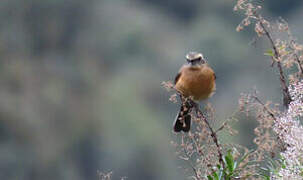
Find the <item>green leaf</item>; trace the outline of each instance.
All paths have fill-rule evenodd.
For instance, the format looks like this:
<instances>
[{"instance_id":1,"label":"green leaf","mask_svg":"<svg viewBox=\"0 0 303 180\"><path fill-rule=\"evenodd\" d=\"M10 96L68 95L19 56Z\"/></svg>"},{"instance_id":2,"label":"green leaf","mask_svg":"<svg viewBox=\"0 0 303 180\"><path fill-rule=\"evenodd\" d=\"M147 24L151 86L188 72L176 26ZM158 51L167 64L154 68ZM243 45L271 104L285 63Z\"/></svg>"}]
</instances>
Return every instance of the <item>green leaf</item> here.
<instances>
[{"instance_id":1,"label":"green leaf","mask_svg":"<svg viewBox=\"0 0 303 180\"><path fill-rule=\"evenodd\" d=\"M214 180L211 175L209 175L207 176L208 180Z\"/></svg>"},{"instance_id":2,"label":"green leaf","mask_svg":"<svg viewBox=\"0 0 303 180\"><path fill-rule=\"evenodd\" d=\"M214 176L215 180L219 180L219 177L217 173L215 172L213 172L213 178Z\"/></svg>"},{"instance_id":3,"label":"green leaf","mask_svg":"<svg viewBox=\"0 0 303 180\"><path fill-rule=\"evenodd\" d=\"M281 163L281 167L284 169L286 169L286 165L284 160L282 160Z\"/></svg>"},{"instance_id":4,"label":"green leaf","mask_svg":"<svg viewBox=\"0 0 303 180\"><path fill-rule=\"evenodd\" d=\"M268 49L264 54L264 55L274 57L274 53L272 49Z\"/></svg>"},{"instance_id":5,"label":"green leaf","mask_svg":"<svg viewBox=\"0 0 303 180\"><path fill-rule=\"evenodd\" d=\"M259 174L259 176L263 177L264 180L270 180L270 176L269 175Z\"/></svg>"},{"instance_id":6,"label":"green leaf","mask_svg":"<svg viewBox=\"0 0 303 180\"><path fill-rule=\"evenodd\" d=\"M232 173L234 169L234 161L233 156L231 152L231 150L228 150L226 157L225 155L225 159L227 166L227 167L230 173Z\"/></svg>"}]
</instances>

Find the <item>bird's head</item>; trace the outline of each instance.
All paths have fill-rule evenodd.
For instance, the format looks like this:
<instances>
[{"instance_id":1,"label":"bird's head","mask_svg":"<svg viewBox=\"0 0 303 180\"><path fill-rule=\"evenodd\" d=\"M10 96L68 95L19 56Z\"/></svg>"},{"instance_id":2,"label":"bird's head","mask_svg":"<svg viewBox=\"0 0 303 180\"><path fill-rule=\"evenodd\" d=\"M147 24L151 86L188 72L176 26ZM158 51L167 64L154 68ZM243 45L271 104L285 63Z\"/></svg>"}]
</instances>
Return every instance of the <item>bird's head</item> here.
<instances>
[{"instance_id":1,"label":"bird's head","mask_svg":"<svg viewBox=\"0 0 303 180\"><path fill-rule=\"evenodd\" d=\"M199 66L205 64L206 64L206 60L204 58L202 53L193 52L189 52L186 56L186 59L188 63L192 66Z\"/></svg>"}]
</instances>

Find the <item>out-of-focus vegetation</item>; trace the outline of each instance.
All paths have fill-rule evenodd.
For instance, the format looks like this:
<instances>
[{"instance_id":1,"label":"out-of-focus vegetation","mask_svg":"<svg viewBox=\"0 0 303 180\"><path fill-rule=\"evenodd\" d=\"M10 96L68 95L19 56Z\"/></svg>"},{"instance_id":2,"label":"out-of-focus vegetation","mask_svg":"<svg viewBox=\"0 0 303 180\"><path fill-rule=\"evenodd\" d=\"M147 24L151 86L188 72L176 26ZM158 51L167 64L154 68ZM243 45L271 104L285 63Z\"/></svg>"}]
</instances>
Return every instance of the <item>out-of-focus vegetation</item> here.
<instances>
[{"instance_id":1,"label":"out-of-focus vegetation","mask_svg":"<svg viewBox=\"0 0 303 180\"><path fill-rule=\"evenodd\" d=\"M95 0L82 1L78 0L1 0L0 6L0 179L38 179L98 179L98 170L113 171L115 177L126 176L130 179L183 179L187 176L178 168L180 164L174 156L174 149L170 146L172 123L178 107L168 101L168 93L160 87L162 81L172 79L184 61L184 54L192 50L202 52L217 74L217 93L210 100L215 108L218 119L223 119L230 115L237 104L239 95L256 85L264 97L281 103L279 80L269 67L271 62L263 60L263 41L257 39L255 49L247 43L256 35L252 32L236 33L235 28L241 18L231 10L235 1L198 1L190 0L186 1L110 0L99 1ZM297 32L302 28L303 4L299 1L272 1L266 1L264 8L268 16L283 15L290 25L295 24ZM241 144L252 146L254 120L239 121L237 128L242 136L235 139ZM296 37L301 38L301 34L294 32Z\"/></svg>"}]
</instances>

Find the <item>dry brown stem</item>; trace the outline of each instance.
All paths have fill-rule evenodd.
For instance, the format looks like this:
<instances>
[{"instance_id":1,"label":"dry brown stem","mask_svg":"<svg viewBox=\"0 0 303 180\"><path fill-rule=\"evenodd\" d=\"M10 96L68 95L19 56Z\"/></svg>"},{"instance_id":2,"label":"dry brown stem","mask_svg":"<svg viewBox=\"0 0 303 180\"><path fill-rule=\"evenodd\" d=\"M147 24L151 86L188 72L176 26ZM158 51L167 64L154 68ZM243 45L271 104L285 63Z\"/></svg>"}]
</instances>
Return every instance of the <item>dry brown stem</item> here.
<instances>
[{"instance_id":1,"label":"dry brown stem","mask_svg":"<svg viewBox=\"0 0 303 180\"><path fill-rule=\"evenodd\" d=\"M190 99L188 100L191 105L192 105L195 110L196 113L198 117L199 118L203 120L207 126L211 133L211 138L212 136L213 141L215 144L216 145L218 154L219 162L223 168L224 169L225 167L223 159L222 149L218 141L217 134L213 129L207 119L204 115L202 111L200 110L199 106L200 105L195 102L192 100Z\"/></svg>"},{"instance_id":2,"label":"dry brown stem","mask_svg":"<svg viewBox=\"0 0 303 180\"><path fill-rule=\"evenodd\" d=\"M274 57L272 57L273 61L272 67L273 66L275 61L278 60L277 63L277 67L279 71L280 84L281 84L283 95L283 102L284 106L288 108L288 106L291 101L291 96L290 96L288 87L286 83L286 80L281 63L279 60L281 55L280 55L278 50L273 40L272 36L269 32L265 26L263 17L262 17L255 11L254 10L254 14L263 30L265 35L269 41L271 45L274 52Z\"/></svg>"}]
</instances>

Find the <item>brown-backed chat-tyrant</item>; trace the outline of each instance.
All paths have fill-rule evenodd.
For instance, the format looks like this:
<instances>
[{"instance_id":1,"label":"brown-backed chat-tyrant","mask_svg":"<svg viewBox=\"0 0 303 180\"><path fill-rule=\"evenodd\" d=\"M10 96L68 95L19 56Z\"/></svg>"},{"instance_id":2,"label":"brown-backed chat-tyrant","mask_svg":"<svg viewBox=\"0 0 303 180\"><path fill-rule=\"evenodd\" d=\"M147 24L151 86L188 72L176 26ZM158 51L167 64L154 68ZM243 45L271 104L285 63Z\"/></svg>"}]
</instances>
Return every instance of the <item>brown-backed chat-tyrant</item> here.
<instances>
[{"instance_id":1,"label":"brown-backed chat-tyrant","mask_svg":"<svg viewBox=\"0 0 303 180\"><path fill-rule=\"evenodd\" d=\"M179 72L175 78L175 88L185 97L192 97L196 101L204 100L211 96L215 92L216 88L215 80L216 78L215 74L213 70L207 63L205 59L201 53L191 52L186 55L187 63L180 68ZM174 132L178 132L182 131L187 132L190 130L191 122L191 118L190 114L191 108L190 104L186 103L187 102L182 102L181 108L179 112L176 117L174 124Z\"/></svg>"}]
</instances>

